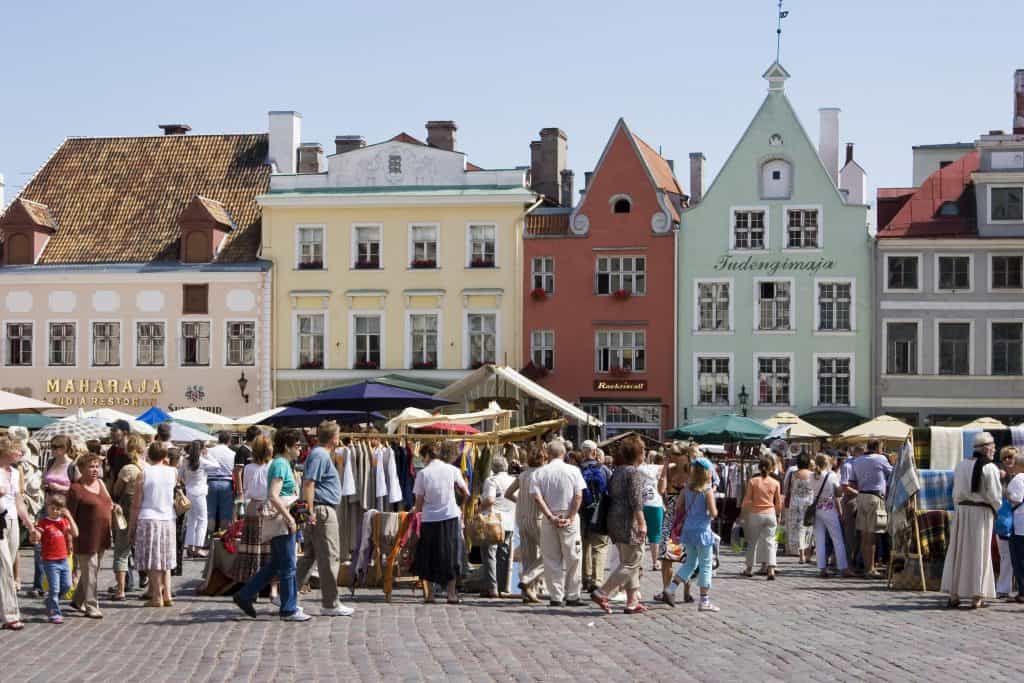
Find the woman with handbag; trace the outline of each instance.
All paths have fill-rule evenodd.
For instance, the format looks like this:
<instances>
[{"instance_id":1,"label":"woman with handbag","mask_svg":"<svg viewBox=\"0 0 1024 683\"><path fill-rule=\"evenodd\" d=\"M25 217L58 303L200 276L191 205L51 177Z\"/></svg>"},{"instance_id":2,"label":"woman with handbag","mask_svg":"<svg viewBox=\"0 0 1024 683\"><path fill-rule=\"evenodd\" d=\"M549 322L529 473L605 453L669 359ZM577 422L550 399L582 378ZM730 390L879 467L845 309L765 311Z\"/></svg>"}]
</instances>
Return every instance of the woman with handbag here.
<instances>
[{"instance_id":1,"label":"woman with handbag","mask_svg":"<svg viewBox=\"0 0 1024 683\"><path fill-rule=\"evenodd\" d=\"M495 455L491 464L493 475L484 482L480 511L490 518L489 523L495 525L494 514L500 516L501 541L497 543L486 543L481 545L481 551L484 561L486 581L485 588L480 592L480 597L497 598L509 589L509 571L511 567L511 542L515 521L515 503L505 498L505 493L516 479L508 474L508 463L504 456ZM498 573L500 567L503 571L499 580Z\"/></svg>"},{"instance_id":2,"label":"woman with handbag","mask_svg":"<svg viewBox=\"0 0 1024 683\"><path fill-rule=\"evenodd\" d=\"M268 498L268 470L273 457L273 450L270 440L265 436L259 436L252 440L251 453L251 461L244 466L241 479L242 483L243 498L248 501L245 510L242 532L237 546L232 578L241 583L246 583L270 562L271 548L269 541L263 541L263 517L260 510L266 505ZM270 585L270 599L272 604L279 606L278 582L275 578Z\"/></svg>"},{"instance_id":3,"label":"woman with handbag","mask_svg":"<svg viewBox=\"0 0 1024 683\"><path fill-rule=\"evenodd\" d=\"M437 455L434 444L427 443L421 446L420 453L426 465L416 476L413 489L415 497L414 514L421 513L421 532L415 555L413 571L423 583L424 603L434 603L433 584L447 585L447 603L457 605L460 601L457 591L456 582L461 573L462 566L460 509L456 500L456 489L464 496L469 496L469 489L459 469L447 463Z\"/></svg>"},{"instance_id":4,"label":"woman with handbag","mask_svg":"<svg viewBox=\"0 0 1024 683\"><path fill-rule=\"evenodd\" d=\"M145 448L145 441L138 435L129 435L126 446L127 461L121 468L111 490L111 496L119 508L115 509L113 531L113 568L116 584L110 590L111 595L110 599L114 601L124 601L132 545L129 534L127 515L132 509L134 496L143 467L142 460Z\"/></svg>"},{"instance_id":5,"label":"woman with handbag","mask_svg":"<svg viewBox=\"0 0 1024 683\"><path fill-rule=\"evenodd\" d=\"M817 564L821 578L828 578L826 549L826 535L831 538L837 566L844 578L851 576L848 564L839 512L840 485L838 476L831 468L831 461L828 455L820 452L815 458L814 474L811 480L811 485L817 493L813 503L807 510L804 522L806 527L809 520L813 524L815 543L817 550Z\"/></svg>"},{"instance_id":6,"label":"woman with handbag","mask_svg":"<svg viewBox=\"0 0 1024 683\"><path fill-rule=\"evenodd\" d=\"M256 618L254 603L260 591L275 577L279 580L280 597L279 616L283 621L302 622L312 618L297 605L296 564L296 539L297 524L289 509L297 499L297 488L292 465L301 452L302 436L296 429L284 429L275 434L274 450L277 454L267 469L268 490L266 502L259 511L263 515L261 540L269 538L270 546L270 562L263 567L233 596L234 603L248 616Z\"/></svg>"},{"instance_id":7,"label":"woman with handbag","mask_svg":"<svg viewBox=\"0 0 1024 683\"><path fill-rule=\"evenodd\" d=\"M80 574L71 602L71 607L83 613L88 617L99 619L103 616L98 604L98 583L103 554L111 545L111 522L114 504L102 480L102 456L88 451L79 457L76 463L80 478L70 486L67 499L67 506L80 532L74 542L75 565Z\"/></svg>"},{"instance_id":8,"label":"woman with handbag","mask_svg":"<svg viewBox=\"0 0 1024 683\"><path fill-rule=\"evenodd\" d=\"M175 492L178 476L177 470L167 464L168 450L162 442L152 442L148 449L149 466L143 470L136 486L129 526L129 535L133 542L137 569L148 573L150 598L146 604L151 607L168 607L173 605L171 593L171 569L175 567L178 560L176 550L176 509Z\"/></svg>"},{"instance_id":9,"label":"woman with handbag","mask_svg":"<svg viewBox=\"0 0 1024 683\"><path fill-rule=\"evenodd\" d=\"M207 526L207 495L208 491L207 468L219 465L207 457L205 444L201 441L195 440L190 443L186 450L187 456L179 465L179 477L184 486L189 505L185 517L185 551L190 558L205 558L208 554L202 549L205 545Z\"/></svg>"}]
</instances>

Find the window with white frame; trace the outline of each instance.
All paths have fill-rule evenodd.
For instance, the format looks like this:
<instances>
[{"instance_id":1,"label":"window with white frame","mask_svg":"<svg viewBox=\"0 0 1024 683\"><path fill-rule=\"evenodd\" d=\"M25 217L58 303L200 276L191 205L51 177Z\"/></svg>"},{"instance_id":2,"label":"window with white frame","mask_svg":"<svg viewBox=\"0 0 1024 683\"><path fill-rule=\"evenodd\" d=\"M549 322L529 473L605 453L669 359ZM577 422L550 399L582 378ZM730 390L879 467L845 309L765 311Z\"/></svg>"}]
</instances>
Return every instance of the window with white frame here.
<instances>
[{"instance_id":1,"label":"window with white frame","mask_svg":"<svg viewBox=\"0 0 1024 683\"><path fill-rule=\"evenodd\" d=\"M496 228L492 225L471 225L469 229L470 249L470 267L494 267L496 255Z\"/></svg>"},{"instance_id":2,"label":"window with white frame","mask_svg":"<svg viewBox=\"0 0 1024 683\"><path fill-rule=\"evenodd\" d=\"M318 369L324 367L324 353L325 345L324 332L324 314L305 314L296 316L298 364L299 369Z\"/></svg>"},{"instance_id":3,"label":"window with white frame","mask_svg":"<svg viewBox=\"0 0 1024 683\"><path fill-rule=\"evenodd\" d=\"M606 294L627 293L631 295L646 295L646 258L641 256L603 256L597 258L596 286L597 294Z\"/></svg>"},{"instance_id":4,"label":"window with white frame","mask_svg":"<svg viewBox=\"0 0 1024 683\"><path fill-rule=\"evenodd\" d=\"M915 256L894 256L886 256L887 274L887 290L916 290L920 287L918 283L919 273L919 258Z\"/></svg>"},{"instance_id":5,"label":"window with white frame","mask_svg":"<svg viewBox=\"0 0 1024 683\"><path fill-rule=\"evenodd\" d=\"M918 355L918 324L914 322L886 322L886 374L895 375L918 375L917 359Z\"/></svg>"},{"instance_id":6,"label":"window with white frame","mask_svg":"<svg viewBox=\"0 0 1024 683\"><path fill-rule=\"evenodd\" d=\"M411 350L411 364L413 369L435 369L438 365L438 316L434 314L412 314L410 318Z\"/></svg>"},{"instance_id":7,"label":"window with white frame","mask_svg":"<svg viewBox=\"0 0 1024 683\"><path fill-rule=\"evenodd\" d=\"M1022 360L1024 360L1024 324L1017 322L993 322L991 326L991 375L1018 376L1022 375Z\"/></svg>"},{"instance_id":8,"label":"window with white frame","mask_svg":"<svg viewBox=\"0 0 1024 683\"><path fill-rule=\"evenodd\" d=\"M155 322L136 322L136 334L137 366L165 366L166 331L164 322L153 321Z\"/></svg>"},{"instance_id":9,"label":"window with white frame","mask_svg":"<svg viewBox=\"0 0 1024 683\"><path fill-rule=\"evenodd\" d=\"M532 260L531 275L533 291L542 291L546 294L552 294L554 287L554 257L534 257Z\"/></svg>"},{"instance_id":10,"label":"window with white frame","mask_svg":"<svg viewBox=\"0 0 1024 683\"><path fill-rule=\"evenodd\" d=\"M76 362L76 324L72 322L58 322L49 324L49 366L74 366Z\"/></svg>"},{"instance_id":11,"label":"window with white frame","mask_svg":"<svg viewBox=\"0 0 1024 683\"><path fill-rule=\"evenodd\" d=\"M31 366L33 362L32 356L33 340L33 324L29 322L23 323L6 323L6 352L5 365L10 366Z\"/></svg>"},{"instance_id":12,"label":"window with white frame","mask_svg":"<svg viewBox=\"0 0 1024 683\"><path fill-rule=\"evenodd\" d=\"M846 282L819 282L818 287L818 331L852 331L851 315L852 285Z\"/></svg>"},{"instance_id":13,"label":"window with white frame","mask_svg":"<svg viewBox=\"0 0 1024 683\"><path fill-rule=\"evenodd\" d=\"M765 249L765 212L761 210L738 210L733 212L733 249Z\"/></svg>"},{"instance_id":14,"label":"window with white frame","mask_svg":"<svg viewBox=\"0 0 1024 683\"><path fill-rule=\"evenodd\" d=\"M375 369L381 366L381 317L377 315L355 315L353 319L353 335L354 367L361 369Z\"/></svg>"},{"instance_id":15,"label":"window with white frame","mask_svg":"<svg viewBox=\"0 0 1024 683\"><path fill-rule=\"evenodd\" d=\"M730 359L726 357L697 357L698 403L702 405L730 405Z\"/></svg>"},{"instance_id":16,"label":"window with white frame","mask_svg":"<svg viewBox=\"0 0 1024 683\"><path fill-rule=\"evenodd\" d=\"M789 209L787 212L788 216L787 239L787 248L819 248L819 234L818 209Z\"/></svg>"},{"instance_id":17,"label":"window with white frame","mask_svg":"<svg viewBox=\"0 0 1024 683\"><path fill-rule=\"evenodd\" d=\"M645 331L598 331L596 335L597 357L597 371L614 373L618 371L637 372L646 371L645 354L646 356Z\"/></svg>"},{"instance_id":18,"label":"window with white frame","mask_svg":"<svg viewBox=\"0 0 1024 683\"><path fill-rule=\"evenodd\" d=\"M970 256L938 256L938 290L961 290L970 289Z\"/></svg>"},{"instance_id":19,"label":"window with white frame","mask_svg":"<svg viewBox=\"0 0 1024 683\"><path fill-rule=\"evenodd\" d=\"M791 306L790 283L786 281L761 281L757 283L758 297L758 330L770 331L791 329Z\"/></svg>"},{"instance_id":20,"label":"window with white frame","mask_svg":"<svg viewBox=\"0 0 1024 683\"><path fill-rule=\"evenodd\" d=\"M181 323L181 365L186 366L210 366L210 321L186 321Z\"/></svg>"},{"instance_id":21,"label":"window with white frame","mask_svg":"<svg viewBox=\"0 0 1024 683\"><path fill-rule=\"evenodd\" d=\"M120 366L120 322L92 322L92 366Z\"/></svg>"},{"instance_id":22,"label":"window with white frame","mask_svg":"<svg viewBox=\"0 0 1024 683\"><path fill-rule=\"evenodd\" d=\"M790 405L791 368L790 357L757 357L758 405Z\"/></svg>"},{"instance_id":23,"label":"window with white frame","mask_svg":"<svg viewBox=\"0 0 1024 683\"><path fill-rule=\"evenodd\" d=\"M438 229L436 225L415 225L410 228L411 232L411 267L416 268L436 268L438 263Z\"/></svg>"},{"instance_id":24,"label":"window with white frame","mask_svg":"<svg viewBox=\"0 0 1024 683\"><path fill-rule=\"evenodd\" d=\"M468 332L469 364L472 369L488 363L494 363L496 359L496 345L497 339L496 332L497 322L495 314L470 314L467 316Z\"/></svg>"},{"instance_id":25,"label":"window with white frame","mask_svg":"<svg viewBox=\"0 0 1024 683\"><path fill-rule=\"evenodd\" d=\"M698 327L699 331L727 331L730 327L730 316L729 312L730 300L730 286L728 282L699 282L698 289L699 323Z\"/></svg>"},{"instance_id":26,"label":"window with white frame","mask_svg":"<svg viewBox=\"0 0 1024 683\"><path fill-rule=\"evenodd\" d=\"M817 357L817 373L818 401L819 405L851 405L851 359L847 357Z\"/></svg>"},{"instance_id":27,"label":"window with white frame","mask_svg":"<svg viewBox=\"0 0 1024 683\"><path fill-rule=\"evenodd\" d=\"M531 334L531 357L534 367L543 368L550 371L554 368L554 330L533 330Z\"/></svg>"},{"instance_id":28,"label":"window with white frame","mask_svg":"<svg viewBox=\"0 0 1024 683\"><path fill-rule=\"evenodd\" d=\"M356 226L355 231L356 250L354 267L361 269L377 269L381 267L381 228L377 226Z\"/></svg>"},{"instance_id":29,"label":"window with white frame","mask_svg":"<svg viewBox=\"0 0 1024 683\"><path fill-rule=\"evenodd\" d=\"M304 270L315 270L324 268L324 253L323 249L324 243L324 229L320 227L300 227L298 231L299 253L298 268Z\"/></svg>"},{"instance_id":30,"label":"window with white frame","mask_svg":"<svg viewBox=\"0 0 1024 683\"><path fill-rule=\"evenodd\" d=\"M938 374L943 375L970 375L971 329L970 323L938 323L938 343L939 347Z\"/></svg>"},{"instance_id":31,"label":"window with white frame","mask_svg":"<svg viewBox=\"0 0 1024 683\"><path fill-rule=\"evenodd\" d=\"M993 255L991 259L992 270L991 279L991 289L999 289L1018 290L1024 288L1024 282L1022 282L1022 265L1024 265L1024 257L1017 255L1002 256Z\"/></svg>"},{"instance_id":32,"label":"window with white frame","mask_svg":"<svg viewBox=\"0 0 1024 683\"><path fill-rule=\"evenodd\" d=\"M255 323L251 321L228 321L226 325L227 339L227 365L236 366L251 366L255 364Z\"/></svg>"},{"instance_id":33,"label":"window with white frame","mask_svg":"<svg viewBox=\"0 0 1024 683\"><path fill-rule=\"evenodd\" d=\"M991 187L990 201L990 219L994 221L1024 221L1024 187L1018 186L1014 187Z\"/></svg>"}]
</instances>

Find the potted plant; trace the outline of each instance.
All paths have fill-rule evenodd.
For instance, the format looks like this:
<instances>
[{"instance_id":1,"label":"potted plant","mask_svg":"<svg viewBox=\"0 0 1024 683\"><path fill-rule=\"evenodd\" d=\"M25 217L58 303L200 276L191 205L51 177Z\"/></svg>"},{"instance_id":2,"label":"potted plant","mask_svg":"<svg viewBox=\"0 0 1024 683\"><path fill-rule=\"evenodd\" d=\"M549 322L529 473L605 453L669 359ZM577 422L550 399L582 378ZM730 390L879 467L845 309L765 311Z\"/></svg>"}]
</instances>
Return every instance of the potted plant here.
<instances>
[{"instance_id":1,"label":"potted plant","mask_svg":"<svg viewBox=\"0 0 1024 683\"><path fill-rule=\"evenodd\" d=\"M323 360L312 360L300 363L299 368L302 369L323 369Z\"/></svg>"},{"instance_id":2,"label":"potted plant","mask_svg":"<svg viewBox=\"0 0 1024 683\"><path fill-rule=\"evenodd\" d=\"M428 269L436 267L436 259L415 259L411 261L411 267L415 269Z\"/></svg>"},{"instance_id":3,"label":"potted plant","mask_svg":"<svg viewBox=\"0 0 1024 683\"><path fill-rule=\"evenodd\" d=\"M300 262L298 266L299 270L319 270L323 269L323 264L322 260L313 260L309 261Z\"/></svg>"},{"instance_id":4,"label":"potted plant","mask_svg":"<svg viewBox=\"0 0 1024 683\"><path fill-rule=\"evenodd\" d=\"M624 300L631 298L632 293L629 289L618 289L613 292L612 295L615 299Z\"/></svg>"},{"instance_id":5,"label":"potted plant","mask_svg":"<svg viewBox=\"0 0 1024 683\"><path fill-rule=\"evenodd\" d=\"M613 366L609 368L609 374L614 377L626 377L630 375L631 369L619 366Z\"/></svg>"},{"instance_id":6,"label":"potted plant","mask_svg":"<svg viewBox=\"0 0 1024 683\"><path fill-rule=\"evenodd\" d=\"M544 301L547 297L547 293L545 289L540 287L531 290L530 296L536 301Z\"/></svg>"},{"instance_id":7,"label":"potted plant","mask_svg":"<svg viewBox=\"0 0 1024 683\"><path fill-rule=\"evenodd\" d=\"M358 259L355 264L356 269L379 269L379 261L376 259Z\"/></svg>"},{"instance_id":8,"label":"potted plant","mask_svg":"<svg viewBox=\"0 0 1024 683\"><path fill-rule=\"evenodd\" d=\"M425 361L415 361L413 364L413 369L422 370L436 369L437 365L435 360L427 360Z\"/></svg>"},{"instance_id":9,"label":"potted plant","mask_svg":"<svg viewBox=\"0 0 1024 683\"><path fill-rule=\"evenodd\" d=\"M471 261L471 268L489 268L494 267L494 261L492 257L474 257Z\"/></svg>"},{"instance_id":10,"label":"potted plant","mask_svg":"<svg viewBox=\"0 0 1024 683\"><path fill-rule=\"evenodd\" d=\"M368 370L374 370L379 368L379 363L371 360L362 359L357 361L356 362L355 366L357 369Z\"/></svg>"}]
</instances>

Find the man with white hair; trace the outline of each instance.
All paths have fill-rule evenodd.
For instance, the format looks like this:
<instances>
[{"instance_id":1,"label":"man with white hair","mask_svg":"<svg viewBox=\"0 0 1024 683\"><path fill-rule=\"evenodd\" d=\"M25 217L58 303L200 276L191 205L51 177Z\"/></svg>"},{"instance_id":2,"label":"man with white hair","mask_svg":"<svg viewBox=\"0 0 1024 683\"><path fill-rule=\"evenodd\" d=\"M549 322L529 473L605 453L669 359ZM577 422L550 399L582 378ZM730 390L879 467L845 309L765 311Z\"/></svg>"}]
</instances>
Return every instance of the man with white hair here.
<instances>
[{"instance_id":1,"label":"man with white hair","mask_svg":"<svg viewBox=\"0 0 1024 683\"><path fill-rule=\"evenodd\" d=\"M580 470L587 487L584 492L580 515L581 519L583 564L582 569L582 582L584 591L590 592L603 583L606 558L610 541L608 535L596 531L591 524L602 496L606 494L608 481L611 476L611 471L600 459L600 451L594 441L588 439L581 443L582 459Z\"/></svg>"},{"instance_id":2,"label":"man with white hair","mask_svg":"<svg viewBox=\"0 0 1024 683\"><path fill-rule=\"evenodd\" d=\"M529 492L535 499L542 513L541 542L545 581L551 606L580 606L582 544L578 514L582 501L582 494L586 486L582 474L578 468L565 462L566 449L562 441L552 441L546 445L550 461L536 472Z\"/></svg>"}]
</instances>

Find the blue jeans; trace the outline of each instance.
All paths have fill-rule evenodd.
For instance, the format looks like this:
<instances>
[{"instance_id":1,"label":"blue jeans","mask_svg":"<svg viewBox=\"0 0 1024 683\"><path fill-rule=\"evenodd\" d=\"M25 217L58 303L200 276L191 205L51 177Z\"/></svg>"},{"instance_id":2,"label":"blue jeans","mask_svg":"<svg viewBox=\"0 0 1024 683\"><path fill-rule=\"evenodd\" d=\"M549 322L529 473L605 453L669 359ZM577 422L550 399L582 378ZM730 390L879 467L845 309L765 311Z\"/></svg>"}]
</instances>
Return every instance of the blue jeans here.
<instances>
[{"instance_id":1,"label":"blue jeans","mask_svg":"<svg viewBox=\"0 0 1024 683\"><path fill-rule=\"evenodd\" d=\"M698 545L684 544L686 559L674 574L680 581L688 582L695 570L699 570L698 585L702 588L707 589L711 587L713 551L715 545Z\"/></svg>"},{"instance_id":2,"label":"blue jeans","mask_svg":"<svg viewBox=\"0 0 1024 683\"><path fill-rule=\"evenodd\" d=\"M293 615L297 610L296 557L296 545L295 534L287 534L271 539L270 562L260 569L238 592L239 599L249 603L253 602L263 588L276 576L279 582L280 607L279 615L283 617Z\"/></svg>"},{"instance_id":3,"label":"blue jeans","mask_svg":"<svg viewBox=\"0 0 1024 683\"><path fill-rule=\"evenodd\" d=\"M33 590L43 591L43 579L44 575L43 561L41 557L41 544L33 545L34 563Z\"/></svg>"},{"instance_id":4,"label":"blue jeans","mask_svg":"<svg viewBox=\"0 0 1024 683\"><path fill-rule=\"evenodd\" d=\"M207 513L210 531L226 528L233 519L233 507L234 495L231 481L217 479L208 481L207 506Z\"/></svg>"},{"instance_id":5,"label":"blue jeans","mask_svg":"<svg viewBox=\"0 0 1024 683\"><path fill-rule=\"evenodd\" d=\"M67 558L62 560L42 560L43 568L48 584L45 603L49 616L61 615L60 606L60 599L71 587L71 573Z\"/></svg>"}]
</instances>

